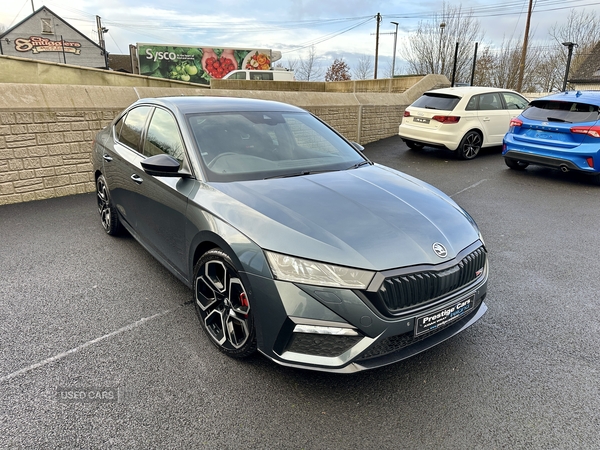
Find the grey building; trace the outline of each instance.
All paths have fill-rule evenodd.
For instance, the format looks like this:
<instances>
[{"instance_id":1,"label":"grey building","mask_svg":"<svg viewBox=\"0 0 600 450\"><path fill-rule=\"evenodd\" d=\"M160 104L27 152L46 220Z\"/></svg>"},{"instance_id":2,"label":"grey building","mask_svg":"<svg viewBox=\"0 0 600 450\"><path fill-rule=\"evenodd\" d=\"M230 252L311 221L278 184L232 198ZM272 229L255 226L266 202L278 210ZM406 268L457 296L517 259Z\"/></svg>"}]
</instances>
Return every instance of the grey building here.
<instances>
[{"instance_id":1,"label":"grey building","mask_svg":"<svg viewBox=\"0 0 600 450\"><path fill-rule=\"evenodd\" d=\"M0 54L19 57L29 58L37 60L96 68L107 68L108 56L100 46L84 35L50 10L45 6L40 8L23 20L0 35Z\"/></svg>"},{"instance_id":2,"label":"grey building","mask_svg":"<svg viewBox=\"0 0 600 450\"><path fill-rule=\"evenodd\" d=\"M568 82L577 90L600 90L600 42L598 42L576 72L568 78Z\"/></svg>"}]
</instances>

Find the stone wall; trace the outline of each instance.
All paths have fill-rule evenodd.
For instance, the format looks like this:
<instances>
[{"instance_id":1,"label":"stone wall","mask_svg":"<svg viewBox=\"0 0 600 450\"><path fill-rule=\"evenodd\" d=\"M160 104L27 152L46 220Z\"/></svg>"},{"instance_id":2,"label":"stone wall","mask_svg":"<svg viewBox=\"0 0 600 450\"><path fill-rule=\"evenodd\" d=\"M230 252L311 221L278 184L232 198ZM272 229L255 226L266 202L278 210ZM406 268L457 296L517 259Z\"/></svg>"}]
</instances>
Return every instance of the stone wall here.
<instances>
[{"instance_id":1,"label":"stone wall","mask_svg":"<svg viewBox=\"0 0 600 450\"><path fill-rule=\"evenodd\" d=\"M82 193L93 191L94 186L90 154L93 137L98 129L110 122L118 110L102 111L87 111L66 110L62 111L20 111L0 113L0 205Z\"/></svg>"},{"instance_id":2,"label":"stone wall","mask_svg":"<svg viewBox=\"0 0 600 450\"><path fill-rule=\"evenodd\" d=\"M112 120L120 111L139 98L172 95L202 95L259 98L285 102L307 109L328 123L349 139L364 144L395 135L405 108L424 91L444 83L445 77L435 75L426 77L403 93L352 93L294 92L255 90L232 90L183 87L129 87L0 83L0 205L50 198L93 191L95 187L90 159L92 145L95 134Z\"/></svg>"}]
</instances>

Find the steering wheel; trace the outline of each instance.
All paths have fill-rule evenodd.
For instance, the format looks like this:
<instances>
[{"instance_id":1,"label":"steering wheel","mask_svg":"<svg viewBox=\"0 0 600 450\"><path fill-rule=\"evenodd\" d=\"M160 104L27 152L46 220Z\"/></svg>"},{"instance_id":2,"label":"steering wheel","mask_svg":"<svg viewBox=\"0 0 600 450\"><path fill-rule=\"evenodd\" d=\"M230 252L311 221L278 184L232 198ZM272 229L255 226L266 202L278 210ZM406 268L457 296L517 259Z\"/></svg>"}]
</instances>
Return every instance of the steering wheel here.
<instances>
[{"instance_id":1,"label":"steering wheel","mask_svg":"<svg viewBox=\"0 0 600 450\"><path fill-rule=\"evenodd\" d=\"M207 165L208 168L212 168L216 163L219 160L224 157L231 156L239 156L239 154L232 152L226 152L218 155L210 161Z\"/></svg>"}]
</instances>

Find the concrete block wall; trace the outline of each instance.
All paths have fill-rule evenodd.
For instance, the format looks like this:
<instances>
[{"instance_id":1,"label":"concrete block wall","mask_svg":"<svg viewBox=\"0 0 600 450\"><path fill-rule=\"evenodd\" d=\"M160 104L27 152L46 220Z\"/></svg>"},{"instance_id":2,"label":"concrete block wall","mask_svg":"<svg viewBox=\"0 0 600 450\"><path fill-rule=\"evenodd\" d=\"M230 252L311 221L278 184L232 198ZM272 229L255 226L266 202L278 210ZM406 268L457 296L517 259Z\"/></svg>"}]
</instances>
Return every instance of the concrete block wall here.
<instances>
[{"instance_id":1,"label":"concrete block wall","mask_svg":"<svg viewBox=\"0 0 600 450\"><path fill-rule=\"evenodd\" d=\"M324 120L349 139L364 145L396 134L405 108L424 91L444 82L434 76L426 77L418 83L420 87L413 86L402 93L349 93L211 89L183 87L143 87L0 83L0 205L91 192L95 189L91 163L91 148L95 134L112 120L120 111L139 98L173 95L224 96L255 98L286 102L306 109Z\"/></svg>"},{"instance_id":2,"label":"concrete block wall","mask_svg":"<svg viewBox=\"0 0 600 450\"><path fill-rule=\"evenodd\" d=\"M49 198L94 191L94 183L90 157L91 144L97 130L109 123L119 110L99 111L87 111L68 110L64 111L18 111L0 112L0 205Z\"/></svg>"}]
</instances>

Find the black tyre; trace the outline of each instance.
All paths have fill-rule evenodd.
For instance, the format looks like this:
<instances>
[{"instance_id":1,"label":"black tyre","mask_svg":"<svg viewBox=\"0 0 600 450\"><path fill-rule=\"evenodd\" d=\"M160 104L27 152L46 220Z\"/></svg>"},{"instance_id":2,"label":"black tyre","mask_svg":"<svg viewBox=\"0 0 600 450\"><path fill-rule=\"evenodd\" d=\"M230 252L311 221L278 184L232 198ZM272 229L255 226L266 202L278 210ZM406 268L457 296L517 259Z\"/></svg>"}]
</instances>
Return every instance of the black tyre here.
<instances>
[{"instance_id":1,"label":"black tyre","mask_svg":"<svg viewBox=\"0 0 600 450\"><path fill-rule=\"evenodd\" d=\"M194 293L196 310L203 328L213 344L224 353L231 357L242 358L250 355L256 351L256 334L254 325L253 314L248 296L242 280L228 255L220 250L214 249L205 253L197 262L194 269Z\"/></svg>"},{"instance_id":2,"label":"black tyre","mask_svg":"<svg viewBox=\"0 0 600 450\"><path fill-rule=\"evenodd\" d=\"M529 163L509 158L505 158L505 162L508 167L515 170L523 170L527 168L529 164Z\"/></svg>"},{"instance_id":3,"label":"black tyre","mask_svg":"<svg viewBox=\"0 0 600 450\"><path fill-rule=\"evenodd\" d=\"M419 150L423 149L424 145L418 142L407 140L405 142L408 147L413 150Z\"/></svg>"},{"instance_id":4,"label":"black tyre","mask_svg":"<svg viewBox=\"0 0 600 450\"><path fill-rule=\"evenodd\" d=\"M476 131L469 131L465 135L461 141L457 150L458 157L461 159L468 160L475 158L478 155L482 145L482 136Z\"/></svg>"},{"instance_id":5,"label":"black tyre","mask_svg":"<svg viewBox=\"0 0 600 450\"><path fill-rule=\"evenodd\" d=\"M103 175L100 175L96 182L96 188L98 208L102 225L107 234L114 236L120 234L122 231L122 226L119 220L116 209L111 201L109 190Z\"/></svg>"}]
</instances>

